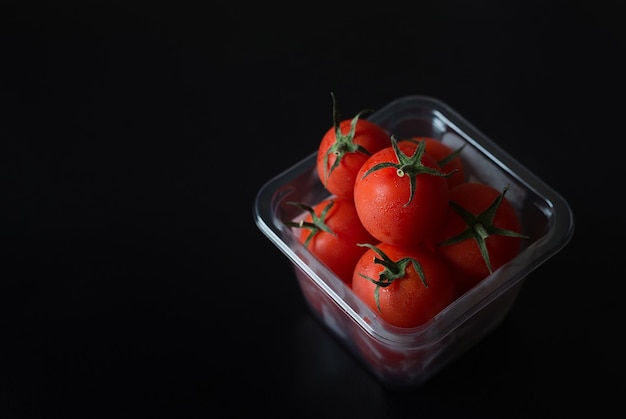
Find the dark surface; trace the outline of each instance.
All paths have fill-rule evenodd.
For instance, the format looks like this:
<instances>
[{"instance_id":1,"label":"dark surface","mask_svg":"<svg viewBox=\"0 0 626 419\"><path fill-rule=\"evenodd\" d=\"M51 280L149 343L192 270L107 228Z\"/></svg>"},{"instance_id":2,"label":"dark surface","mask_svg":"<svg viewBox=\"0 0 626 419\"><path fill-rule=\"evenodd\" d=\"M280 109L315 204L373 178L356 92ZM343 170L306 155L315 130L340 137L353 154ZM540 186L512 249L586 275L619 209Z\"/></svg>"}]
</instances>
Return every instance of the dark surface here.
<instances>
[{"instance_id":1,"label":"dark surface","mask_svg":"<svg viewBox=\"0 0 626 419\"><path fill-rule=\"evenodd\" d=\"M434 5L413 4L405 10L390 6L314 7L300 11L258 6L198 6L210 2L92 2L4 5L0 14L0 165L2 169L0 313L0 418L135 417L201 418L282 415L293 417L443 417L476 418L557 417L577 413L598 415L621 409L624 380L621 312L624 220L622 205L623 83L626 37L616 2L438 2ZM332 121L330 91L336 92L342 114L351 116L365 108L376 109L403 95L432 95L451 106L564 196L574 211L577 231L568 246L530 275L505 324L422 387L403 394L384 390L308 313L288 261L256 228L251 214L255 194L267 180L311 152Z\"/></svg>"}]
</instances>

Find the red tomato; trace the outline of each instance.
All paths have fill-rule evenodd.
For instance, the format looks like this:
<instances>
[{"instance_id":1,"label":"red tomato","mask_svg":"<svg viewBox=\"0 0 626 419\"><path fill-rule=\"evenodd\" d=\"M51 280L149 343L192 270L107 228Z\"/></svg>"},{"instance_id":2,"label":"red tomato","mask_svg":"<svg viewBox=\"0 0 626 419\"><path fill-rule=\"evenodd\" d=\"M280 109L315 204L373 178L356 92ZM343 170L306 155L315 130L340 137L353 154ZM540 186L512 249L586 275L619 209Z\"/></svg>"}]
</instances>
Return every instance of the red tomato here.
<instances>
[{"instance_id":1,"label":"red tomato","mask_svg":"<svg viewBox=\"0 0 626 419\"><path fill-rule=\"evenodd\" d=\"M389 323L401 327L414 327L424 324L452 302L456 296L454 280L449 269L437 254L424 246L403 247L385 243L380 243L375 246L366 244L367 249L356 264L352 280L352 289L357 296Z\"/></svg>"},{"instance_id":2,"label":"red tomato","mask_svg":"<svg viewBox=\"0 0 626 419\"><path fill-rule=\"evenodd\" d=\"M440 231L436 250L458 274L459 288L462 293L468 290L519 253L522 239L520 220L513 206L505 197L506 188L501 192L489 185L477 182L467 182L450 189L450 207L445 225Z\"/></svg>"},{"instance_id":3,"label":"red tomato","mask_svg":"<svg viewBox=\"0 0 626 419\"><path fill-rule=\"evenodd\" d=\"M361 118L364 110L351 119L339 121L335 106L334 95L333 97L333 126L325 133L320 142L317 154L317 173L322 183L327 190L338 197L346 199L352 199L356 175L362 164L375 152L390 145L390 133L376 123Z\"/></svg>"},{"instance_id":4,"label":"red tomato","mask_svg":"<svg viewBox=\"0 0 626 419\"><path fill-rule=\"evenodd\" d=\"M354 186L354 199L356 208L361 221L367 230L380 241L403 246L411 246L419 243L432 241L434 233L440 228L445 220L448 207L449 189L446 179L434 158L424 151L425 143L398 142L392 137L392 145L375 153L361 167Z\"/></svg>"},{"instance_id":5,"label":"red tomato","mask_svg":"<svg viewBox=\"0 0 626 419\"><path fill-rule=\"evenodd\" d=\"M356 263L365 250L357 244L364 243L375 243L376 241L362 225L356 211L353 201L339 198L327 198L313 207L298 203L290 203L308 212L304 220L295 222L291 221L285 222L288 226L300 228L300 239L302 243L348 285L351 284L353 271Z\"/></svg>"},{"instance_id":6,"label":"red tomato","mask_svg":"<svg viewBox=\"0 0 626 419\"><path fill-rule=\"evenodd\" d=\"M434 157L444 173L449 174L446 178L450 188L462 183L466 180L466 176L464 164L460 156L463 147L456 149L454 149L450 146L432 137L413 137L405 140L405 141L414 142L424 141L426 143L425 152Z\"/></svg>"}]
</instances>

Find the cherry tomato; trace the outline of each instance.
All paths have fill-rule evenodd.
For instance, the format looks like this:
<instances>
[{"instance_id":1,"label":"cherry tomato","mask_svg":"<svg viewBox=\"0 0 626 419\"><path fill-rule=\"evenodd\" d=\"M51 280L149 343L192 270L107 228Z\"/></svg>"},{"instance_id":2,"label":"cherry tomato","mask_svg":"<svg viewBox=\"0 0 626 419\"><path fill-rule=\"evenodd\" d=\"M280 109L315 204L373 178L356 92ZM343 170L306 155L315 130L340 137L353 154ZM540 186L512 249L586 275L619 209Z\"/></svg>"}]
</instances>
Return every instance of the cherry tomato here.
<instances>
[{"instance_id":1,"label":"cherry tomato","mask_svg":"<svg viewBox=\"0 0 626 419\"><path fill-rule=\"evenodd\" d=\"M435 159L424 151L425 143L398 142L392 137L392 145L375 153L362 165L354 185L354 200L357 211L362 223L371 234L380 241L403 246L411 246L419 243L432 241L434 234L443 225L448 207L449 189L446 179Z\"/></svg>"},{"instance_id":2,"label":"cherry tomato","mask_svg":"<svg viewBox=\"0 0 626 419\"><path fill-rule=\"evenodd\" d=\"M368 248L356 264L352 280L353 292L386 321L400 327L414 327L424 324L452 302L456 296L455 284L448 267L437 254L424 246L405 247L384 243L380 243L376 245L364 244Z\"/></svg>"},{"instance_id":3,"label":"cherry tomato","mask_svg":"<svg viewBox=\"0 0 626 419\"><path fill-rule=\"evenodd\" d=\"M464 146L457 149L454 149L450 146L432 137L425 137L412 137L402 141L418 142L423 140L426 144L424 151L434 157L444 173L450 173L446 178L449 186L451 188L465 181L466 177L465 167L460 154Z\"/></svg>"},{"instance_id":4,"label":"cherry tomato","mask_svg":"<svg viewBox=\"0 0 626 419\"><path fill-rule=\"evenodd\" d=\"M364 243L375 243L376 241L363 226L358 217L353 201L339 198L327 198L313 207L300 203L292 203L308 213L301 221L286 221L287 226L301 228L299 237L300 241L343 281L348 285L351 285L353 271L356 263L365 250L357 244Z\"/></svg>"},{"instance_id":5,"label":"cherry tomato","mask_svg":"<svg viewBox=\"0 0 626 419\"><path fill-rule=\"evenodd\" d=\"M450 189L450 205L445 225L440 231L436 250L451 268L458 273L459 288L460 292L465 292L518 254L523 238L519 217L510 201L505 196L507 187L501 192L489 185L478 182L467 182Z\"/></svg>"},{"instance_id":6,"label":"cherry tomato","mask_svg":"<svg viewBox=\"0 0 626 419\"><path fill-rule=\"evenodd\" d=\"M390 134L381 126L371 121L362 118L364 111L359 113L351 119L340 120L336 108L335 99L333 95L333 127L329 128L320 141L317 154L317 173L324 187L332 194L345 199L351 199L353 195L354 184L357 173L363 163L375 152L390 145Z\"/></svg>"}]
</instances>

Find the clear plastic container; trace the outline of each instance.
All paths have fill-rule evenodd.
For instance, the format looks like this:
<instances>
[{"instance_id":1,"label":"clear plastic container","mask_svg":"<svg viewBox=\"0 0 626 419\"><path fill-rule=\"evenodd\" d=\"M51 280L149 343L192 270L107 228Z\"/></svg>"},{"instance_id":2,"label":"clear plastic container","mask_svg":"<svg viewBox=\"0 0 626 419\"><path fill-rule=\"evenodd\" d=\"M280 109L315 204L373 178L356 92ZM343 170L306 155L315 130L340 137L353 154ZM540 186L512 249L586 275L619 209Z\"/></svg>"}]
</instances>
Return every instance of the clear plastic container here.
<instances>
[{"instance_id":1,"label":"clear plastic container","mask_svg":"<svg viewBox=\"0 0 626 419\"><path fill-rule=\"evenodd\" d=\"M456 148L466 143L463 154L469 180L481 181L501 190L508 184L507 197L516 208L521 218L523 233L529 236L518 255L466 293L424 325L413 328L400 328L386 322L354 295L350 289L299 242L295 231L284 224L285 220L297 218L300 210L285 202L294 201L314 204L329 196L319 180L316 170L316 150L307 157L268 181L259 191L254 202L254 218L259 229L293 264L296 279L312 312L363 364L387 388L401 390L421 385L442 368L477 343L501 323L514 303L527 275L563 248L570 240L574 231L574 218L568 203L556 192L443 102L430 97L413 95L397 99L371 115L369 119L381 125L399 138L414 136L431 136Z\"/></svg>"}]
</instances>

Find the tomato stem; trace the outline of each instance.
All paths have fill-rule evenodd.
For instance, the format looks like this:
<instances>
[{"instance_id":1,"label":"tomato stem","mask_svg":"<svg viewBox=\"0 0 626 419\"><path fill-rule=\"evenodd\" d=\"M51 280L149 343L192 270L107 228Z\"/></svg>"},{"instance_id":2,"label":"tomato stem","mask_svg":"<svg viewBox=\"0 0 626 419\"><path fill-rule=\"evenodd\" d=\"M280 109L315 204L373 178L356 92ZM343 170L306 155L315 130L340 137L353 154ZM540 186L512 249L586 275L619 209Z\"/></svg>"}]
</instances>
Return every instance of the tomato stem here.
<instances>
[{"instance_id":1,"label":"tomato stem","mask_svg":"<svg viewBox=\"0 0 626 419\"><path fill-rule=\"evenodd\" d=\"M315 213L314 209L308 205L301 203L289 201L287 204L295 206L310 214L312 221L307 223L304 219L297 222L289 220L284 222L288 227L305 228L311 231L310 232L303 244L307 247L315 235L322 231L335 235L335 234L325 222L328 212L335 202L335 200L330 200L326 206L321 211L319 216Z\"/></svg>"},{"instance_id":2,"label":"tomato stem","mask_svg":"<svg viewBox=\"0 0 626 419\"><path fill-rule=\"evenodd\" d=\"M371 110L362 110L353 117L351 121L348 133L343 134L340 127L341 118L337 108L336 100L334 95L331 91L331 95L333 102L333 123L335 134L335 141L329 148L323 158L324 166L324 177L323 182L325 186L328 179L333 171L340 165L341 161L346 154L359 152L368 155L372 154L362 146L354 142L354 138L356 130L356 126L359 119L365 112L371 112ZM328 158L331 154L335 156L333 164L329 168Z\"/></svg>"},{"instance_id":3,"label":"tomato stem","mask_svg":"<svg viewBox=\"0 0 626 419\"><path fill-rule=\"evenodd\" d=\"M421 265L416 259L408 257L395 261L391 259L381 250L375 246L367 243L357 244L357 245L363 247L368 247L378 254L381 258L375 258L374 263L382 265L384 268L379 274L378 279L372 278L361 273L359 273L360 276L370 281L376 285L375 292L375 300L377 308L380 312L379 295L379 288L390 286L393 282L406 276L406 270L411 263L413 265L421 280L424 286L428 288L428 285Z\"/></svg>"},{"instance_id":4,"label":"tomato stem","mask_svg":"<svg viewBox=\"0 0 626 419\"><path fill-rule=\"evenodd\" d=\"M408 201L403 205L406 207L412 202L414 195L416 184L416 177L423 174L444 177L450 177L456 170L446 173L431 167L427 166L422 163L422 158L425 152L426 145L424 141L419 142L416 150L412 156L408 156L399 148L396 137L392 134L391 139L391 144L394 150L398 163L388 162L382 162L369 169L363 176L363 178L367 177L371 173L384 168L395 168L398 177L409 176L409 181L410 195Z\"/></svg>"},{"instance_id":5,"label":"tomato stem","mask_svg":"<svg viewBox=\"0 0 626 419\"><path fill-rule=\"evenodd\" d=\"M474 226L474 229L479 237L482 239L485 239L489 237L489 233L485 227L482 224L478 223Z\"/></svg>"},{"instance_id":6,"label":"tomato stem","mask_svg":"<svg viewBox=\"0 0 626 419\"><path fill-rule=\"evenodd\" d=\"M466 229L460 233L437 244L443 246L455 244L468 239L476 241L489 272L493 273L491 262L486 244L486 240L493 235L498 235L510 237L515 237L527 239L529 237L511 230L499 228L493 224L495 216L504 198L509 186L507 185L503 190L483 212L477 215L471 213L453 201L448 202L453 209L464 221L466 225Z\"/></svg>"}]
</instances>

